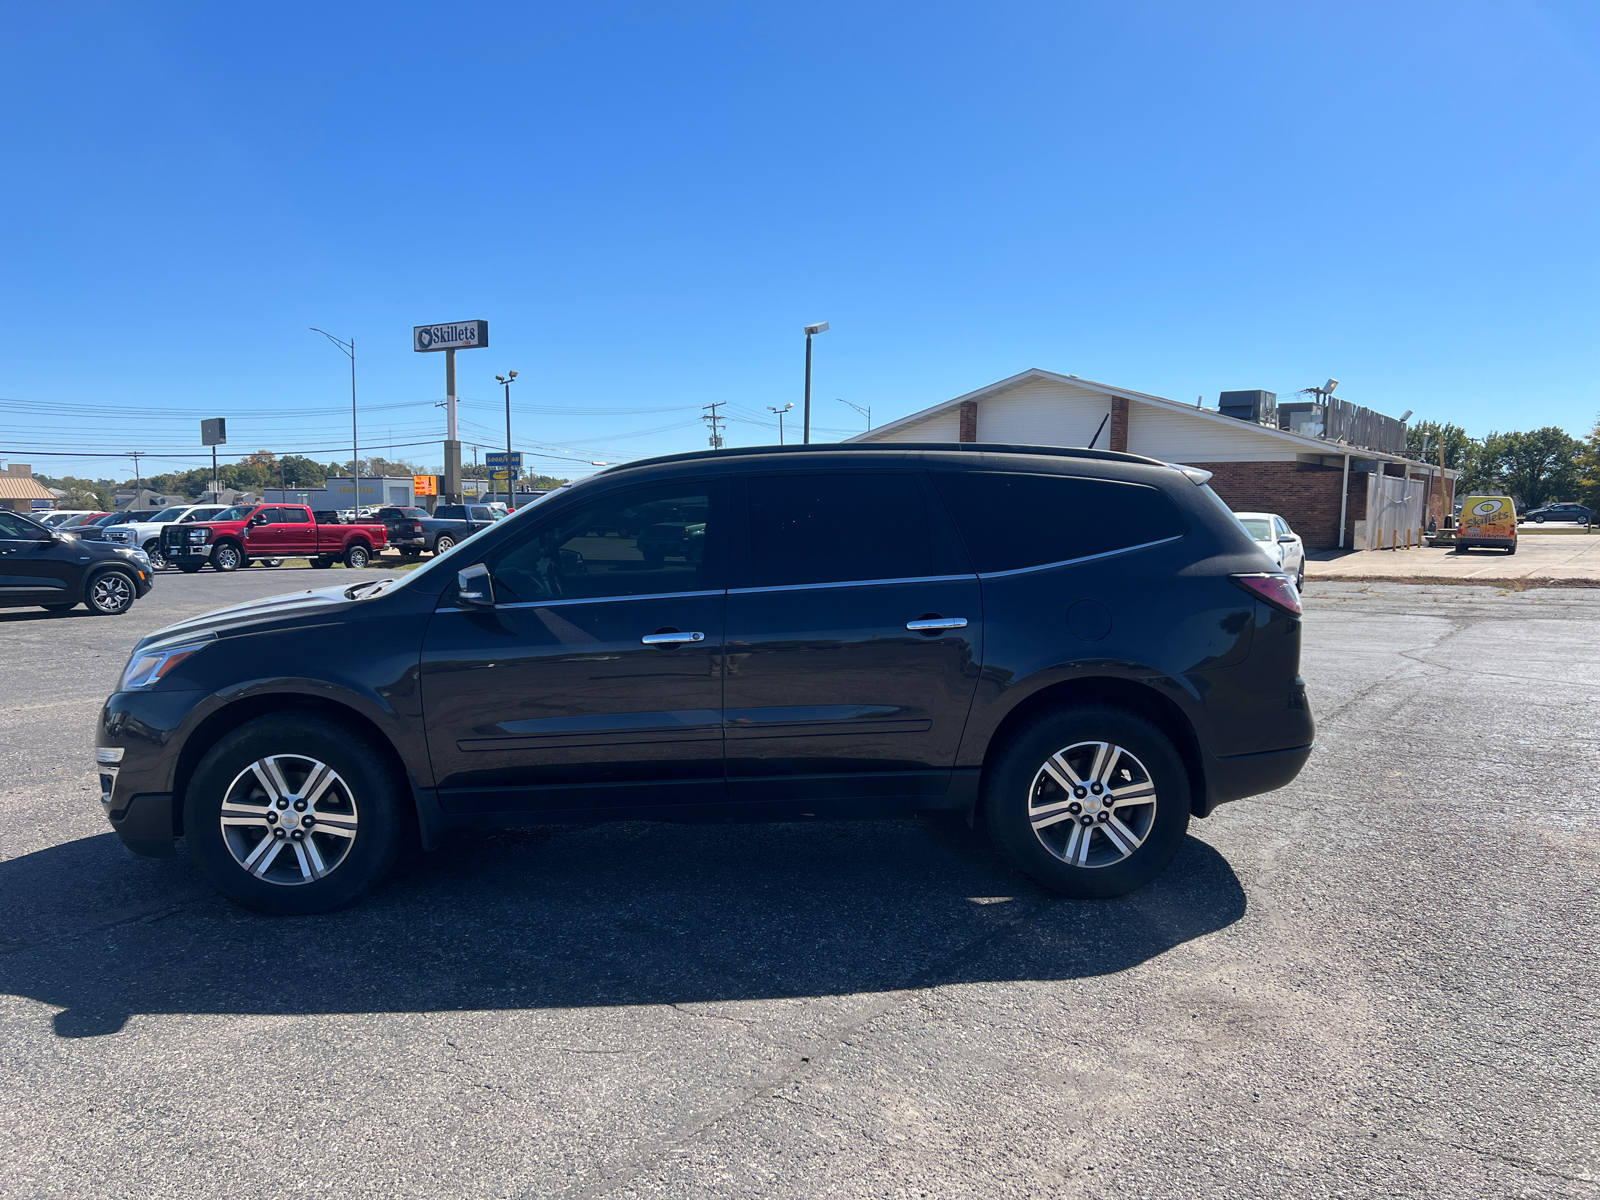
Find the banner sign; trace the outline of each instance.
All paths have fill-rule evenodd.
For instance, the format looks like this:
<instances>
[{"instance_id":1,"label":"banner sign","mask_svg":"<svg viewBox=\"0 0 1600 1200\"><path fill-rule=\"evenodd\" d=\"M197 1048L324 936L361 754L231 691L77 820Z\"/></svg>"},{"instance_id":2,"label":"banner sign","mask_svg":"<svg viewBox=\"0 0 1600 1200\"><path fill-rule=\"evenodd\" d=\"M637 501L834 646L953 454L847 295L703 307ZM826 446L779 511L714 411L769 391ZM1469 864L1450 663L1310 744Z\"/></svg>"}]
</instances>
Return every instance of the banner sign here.
<instances>
[{"instance_id":1,"label":"banner sign","mask_svg":"<svg viewBox=\"0 0 1600 1200\"><path fill-rule=\"evenodd\" d=\"M414 327L414 351L419 352L430 352L461 349L485 348L489 345L487 321L479 320L429 325Z\"/></svg>"}]
</instances>

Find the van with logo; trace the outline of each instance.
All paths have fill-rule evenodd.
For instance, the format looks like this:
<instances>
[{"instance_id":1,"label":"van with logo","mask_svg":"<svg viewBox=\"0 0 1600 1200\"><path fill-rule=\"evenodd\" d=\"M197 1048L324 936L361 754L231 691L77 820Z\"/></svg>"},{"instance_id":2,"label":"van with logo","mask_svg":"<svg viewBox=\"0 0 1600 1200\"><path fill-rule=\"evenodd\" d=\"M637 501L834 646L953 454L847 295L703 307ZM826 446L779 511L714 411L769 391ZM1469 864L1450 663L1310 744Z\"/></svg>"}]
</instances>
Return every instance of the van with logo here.
<instances>
[{"instance_id":1,"label":"van with logo","mask_svg":"<svg viewBox=\"0 0 1600 1200\"><path fill-rule=\"evenodd\" d=\"M1517 519L1515 505L1510 497L1502 495L1467 496L1462 505L1456 544L1458 551L1481 547L1502 549L1508 554L1516 553L1517 535Z\"/></svg>"}]
</instances>

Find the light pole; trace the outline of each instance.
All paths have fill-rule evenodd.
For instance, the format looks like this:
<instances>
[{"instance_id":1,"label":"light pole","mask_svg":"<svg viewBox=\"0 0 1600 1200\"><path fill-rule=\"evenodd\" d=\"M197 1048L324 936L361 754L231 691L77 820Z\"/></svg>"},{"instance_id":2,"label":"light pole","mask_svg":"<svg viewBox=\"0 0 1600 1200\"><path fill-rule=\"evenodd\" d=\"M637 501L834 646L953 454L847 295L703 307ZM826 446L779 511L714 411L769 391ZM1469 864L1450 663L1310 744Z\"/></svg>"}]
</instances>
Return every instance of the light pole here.
<instances>
[{"instance_id":1,"label":"light pole","mask_svg":"<svg viewBox=\"0 0 1600 1200\"><path fill-rule=\"evenodd\" d=\"M507 506L508 512L514 511L510 458L512 451L510 385L516 379L518 372L513 369L505 376L495 376L496 380L504 386L505 392L506 422L507 484Z\"/></svg>"},{"instance_id":2,"label":"light pole","mask_svg":"<svg viewBox=\"0 0 1600 1200\"><path fill-rule=\"evenodd\" d=\"M826 332L829 328L828 321L804 326L806 337L804 397L804 444L810 444L811 412L812 340L813 336Z\"/></svg>"},{"instance_id":3,"label":"light pole","mask_svg":"<svg viewBox=\"0 0 1600 1200\"><path fill-rule=\"evenodd\" d=\"M794 406L792 402L782 407L767 406L768 410L774 412L778 419L780 435L780 445L785 444L784 433L784 417L787 412L793 409Z\"/></svg>"},{"instance_id":4,"label":"light pole","mask_svg":"<svg viewBox=\"0 0 1600 1200\"><path fill-rule=\"evenodd\" d=\"M136 488L134 498L130 507L135 508L139 508L139 497L142 490L142 478L140 472L139 459L144 452L129 452L134 461L136 474Z\"/></svg>"},{"instance_id":5,"label":"light pole","mask_svg":"<svg viewBox=\"0 0 1600 1200\"><path fill-rule=\"evenodd\" d=\"M871 410L870 406L863 407L852 402L837 398L839 403L844 403L865 417L868 433L871 429Z\"/></svg>"},{"instance_id":6,"label":"light pole","mask_svg":"<svg viewBox=\"0 0 1600 1200\"><path fill-rule=\"evenodd\" d=\"M359 490L359 453L357 428L355 343L353 338L346 342L316 327L310 327L312 331L320 333L349 357L351 365L352 411L352 438L353 516L359 516L360 503Z\"/></svg>"}]
</instances>

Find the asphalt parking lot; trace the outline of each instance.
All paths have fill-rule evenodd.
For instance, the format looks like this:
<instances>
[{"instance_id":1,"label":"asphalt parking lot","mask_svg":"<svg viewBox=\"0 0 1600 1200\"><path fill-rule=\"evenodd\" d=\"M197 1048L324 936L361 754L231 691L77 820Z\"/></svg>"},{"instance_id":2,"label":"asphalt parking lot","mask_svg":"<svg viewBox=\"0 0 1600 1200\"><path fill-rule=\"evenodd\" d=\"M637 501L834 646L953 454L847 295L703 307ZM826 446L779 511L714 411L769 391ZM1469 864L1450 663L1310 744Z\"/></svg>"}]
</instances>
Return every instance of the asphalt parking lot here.
<instances>
[{"instance_id":1,"label":"asphalt parking lot","mask_svg":"<svg viewBox=\"0 0 1600 1200\"><path fill-rule=\"evenodd\" d=\"M342 581L342 572L252 569L232 576L161 574L156 591L122 619L0 611L0 1119L0 1195L38 1197L741 1197L758 1195L864 1197L1594 1197L1600 1193L1600 882L1600 591L1316 582L1307 600L1305 674L1320 726L1318 751L1296 784L1198 821L1171 872L1117 903L1061 902L1004 869L965 831L923 821L737 827L599 826L470 837L426 858L360 908L310 920L261 919L210 896L179 860L141 861L121 850L100 814L91 754L95 713L138 635L225 602Z\"/></svg>"}]
</instances>

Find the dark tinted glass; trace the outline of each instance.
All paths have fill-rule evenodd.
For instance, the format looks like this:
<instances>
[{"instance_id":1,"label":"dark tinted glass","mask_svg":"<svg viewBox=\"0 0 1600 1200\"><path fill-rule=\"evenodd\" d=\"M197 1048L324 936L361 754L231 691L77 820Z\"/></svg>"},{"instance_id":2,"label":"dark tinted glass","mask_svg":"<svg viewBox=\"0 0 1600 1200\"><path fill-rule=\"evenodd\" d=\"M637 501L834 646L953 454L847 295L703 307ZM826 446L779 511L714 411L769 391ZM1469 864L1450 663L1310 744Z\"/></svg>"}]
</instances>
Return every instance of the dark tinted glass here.
<instances>
[{"instance_id":1,"label":"dark tinted glass","mask_svg":"<svg viewBox=\"0 0 1600 1200\"><path fill-rule=\"evenodd\" d=\"M491 564L499 601L532 601L657 594L703 590L705 555L708 535L709 497L704 488L631 490L554 517Z\"/></svg>"},{"instance_id":2,"label":"dark tinted glass","mask_svg":"<svg viewBox=\"0 0 1600 1200\"><path fill-rule=\"evenodd\" d=\"M1064 476L992 472L936 472L933 477L978 572L1006 571L1085 557L1179 536L1187 530L1183 517L1171 500L1156 488L1139 484Z\"/></svg>"},{"instance_id":3,"label":"dark tinted glass","mask_svg":"<svg viewBox=\"0 0 1600 1200\"><path fill-rule=\"evenodd\" d=\"M45 536L44 531L37 525L15 514L0 510L0 537L9 539L30 540L40 540Z\"/></svg>"},{"instance_id":4,"label":"dark tinted glass","mask_svg":"<svg viewBox=\"0 0 1600 1200\"><path fill-rule=\"evenodd\" d=\"M300 524L311 523L308 510L298 507L286 507L279 510L278 522L286 524Z\"/></svg>"},{"instance_id":5,"label":"dark tinted glass","mask_svg":"<svg viewBox=\"0 0 1600 1200\"><path fill-rule=\"evenodd\" d=\"M447 505L437 507L434 516L440 519L466 519L466 510L464 506L451 506Z\"/></svg>"},{"instance_id":6,"label":"dark tinted glass","mask_svg":"<svg viewBox=\"0 0 1600 1200\"><path fill-rule=\"evenodd\" d=\"M793 475L749 478L750 586L773 586L929 576L932 572L929 520L923 495L914 475L806 473Z\"/></svg>"}]
</instances>

